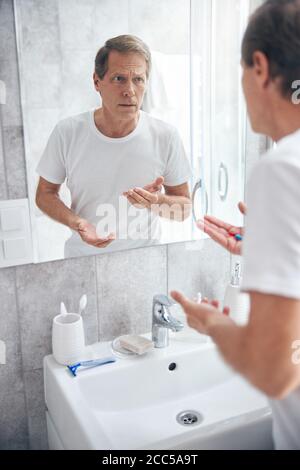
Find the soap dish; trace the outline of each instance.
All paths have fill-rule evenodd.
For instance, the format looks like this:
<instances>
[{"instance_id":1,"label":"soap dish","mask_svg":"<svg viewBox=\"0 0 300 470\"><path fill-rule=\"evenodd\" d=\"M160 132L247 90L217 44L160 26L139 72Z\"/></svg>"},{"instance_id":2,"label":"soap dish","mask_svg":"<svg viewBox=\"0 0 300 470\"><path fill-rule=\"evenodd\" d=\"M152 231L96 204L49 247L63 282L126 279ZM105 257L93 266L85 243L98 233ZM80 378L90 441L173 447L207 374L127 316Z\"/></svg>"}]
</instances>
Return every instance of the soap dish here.
<instances>
[{"instance_id":1,"label":"soap dish","mask_svg":"<svg viewBox=\"0 0 300 470\"><path fill-rule=\"evenodd\" d=\"M124 358L132 356L137 356L137 353L134 352L129 350L122 347L120 343L120 337L118 337L114 339L111 344L111 348L114 354L119 357Z\"/></svg>"},{"instance_id":2,"label":"soap dish","mask_svg":"<svg viewBox=\"0 0 300 470\"><path fill-rule=\"evenodd\" d=\"M138 335L124 335L116 338L111 344L113 352L118 354L122 357L134 356L138 355L139 356L143 355L152 350L154 346L153 342L146 338L142 336Z\"/></svg>"}]
</instances>

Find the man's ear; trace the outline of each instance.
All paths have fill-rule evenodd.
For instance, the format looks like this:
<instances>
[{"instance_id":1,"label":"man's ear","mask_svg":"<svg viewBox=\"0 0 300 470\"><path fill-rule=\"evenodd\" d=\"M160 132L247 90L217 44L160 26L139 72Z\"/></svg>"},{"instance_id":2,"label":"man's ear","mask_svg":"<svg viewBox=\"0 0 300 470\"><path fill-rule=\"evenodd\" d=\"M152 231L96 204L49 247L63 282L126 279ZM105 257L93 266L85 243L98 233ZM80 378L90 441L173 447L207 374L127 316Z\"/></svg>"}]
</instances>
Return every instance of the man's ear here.
<instances>
[{"instance_id":1,"label":"man's ear","mask_svg":"<svg viewBox=\"0 0 300 470\"><path fill-rule=\"evenodd\" d=\"M255 74L255 81L256 79L258 85L263 88L267 88L271 81L270 73L270 69L269 62L266 56L263 52L259 51L255 51L253 54L253 66Z\"/></svg>"},{"instance_id":2,"label":"man's ear","mask_svg":"<svg viewBox=\"0 0 300 470\"><path fill-rule=\"evenodd\" d=\"M99 85L100 79L96 73L95 71L93 74L93 78L94 84L96 91L99 91L100 93Z\"/></svg>"}]
</instances>

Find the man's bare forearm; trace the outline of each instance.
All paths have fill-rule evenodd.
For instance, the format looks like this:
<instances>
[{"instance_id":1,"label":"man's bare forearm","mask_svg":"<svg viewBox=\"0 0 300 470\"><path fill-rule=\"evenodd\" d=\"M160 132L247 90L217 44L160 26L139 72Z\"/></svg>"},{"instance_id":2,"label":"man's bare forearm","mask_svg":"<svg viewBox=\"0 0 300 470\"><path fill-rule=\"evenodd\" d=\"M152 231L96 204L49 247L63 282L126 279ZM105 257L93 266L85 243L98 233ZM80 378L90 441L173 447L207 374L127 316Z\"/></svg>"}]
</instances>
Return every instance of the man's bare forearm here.
<instances>
[{"instance_id":1,"label":"man's bare forearm","mask_svg":"<svg viewBox=\"0 0 300 470\"><path fill-rule=\"evenodd\" d=\"M66 206L60 198L58 194L50 193L45 193L36 198L36 203L40 210L54 220L60 223L65 225L73 230L78 230L78 225L81 218L74 213L71 209Z\"/></svg>"},{"instance_id":2,"label":"man's bare forearm","mask_svg":"<svg viewBox=\"0 0 300 470\"><path fill-rule=\"evenodd\" d=\"M247 328L238 326L238 325L231 321L227 321L228 317L224 316L224 318L219 318L211 324L208 329L208 333L213 339L225 360L237 371L242 374L247 376L249 363L247 343Z\"/></svg>"},{"instance_id":3,"label":"man's bare forearm","mask_svg":"<svg viewBox=\"0 0 300 470\"><path fill-rule=\"evenodd\" d=\"M216 344L221 354L227 363L234 369L242 375L261 391L269 395L274 395L274 389L277 385L271 382L275 379L274 374L270 376L270 367L266 365L267 358L262 356L260 346L254 340L249 330L249 326L239 326L233 322L227 317L222 318L219 316L213 320L208 328L208 333Z\"/></svg>"},{"instance_id":4,"label":"man's bare forearm","mask_svg":"<svg viewBox=\"0 0 300 470\"><path fill-rule=\"evenodd\" d=\"M232 322L217 319L216 322L212 321L211 325L208 329L208 333L213 339L226 362L232 366L235 370L241 374L255 386L268 396L275 398L282 398L293 386L294 381L293 372L291 368L290 360L284 361L279 353L279 359L277 356L276 348L268 348L265 341L259 339L251 333L251 327L248 325L241 327Z\"/></svg>"}]
</instances>

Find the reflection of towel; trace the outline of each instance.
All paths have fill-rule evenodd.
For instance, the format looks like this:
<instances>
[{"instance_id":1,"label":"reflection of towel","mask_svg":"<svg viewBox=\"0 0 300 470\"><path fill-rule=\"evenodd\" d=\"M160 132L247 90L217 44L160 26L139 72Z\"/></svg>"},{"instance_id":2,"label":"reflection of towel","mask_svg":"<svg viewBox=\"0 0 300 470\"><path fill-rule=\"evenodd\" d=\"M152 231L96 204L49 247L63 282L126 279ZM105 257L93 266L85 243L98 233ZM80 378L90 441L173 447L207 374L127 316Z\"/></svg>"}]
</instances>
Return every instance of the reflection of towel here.
<instances>
[{"instance_id":1,"label":"reflection of towel","mask_svg":"<svg viewBox=\"0 0 300 470\"><path fill-rule=\"evenodd\" d=\"M152 53L152 69L142 109L155 117L171 124L179 130L186 149L189 149L190 129L190 78L189 55L171 55L161 53L156 51Z\"/></svg>"},{"instance_id":2,"label":"reflection of towel","mask_svg":"<svg viewBox=\"0 0 300 470\"><path fill-rule=\"evenodd\" d=\"M159 52L151 52L152 62L152 68L147 90L144 101L143 106L143 110L147 112L151 112L151 110L162 107L166 104L168 100L167 93L165 86L165 80L163 68L164 66L164 60L167 56Z\"/></svg>"},{"instance_id":3,"label":"reflection of towel","mask_svg":"<svg viewBox=\"0 0 300 470\"><path fill-rule=\"evenodd\" d=\"M148 85L148 89L144 101L143 110L152 114L157 114L161 116L172 109L179 108L185 105L188 98L189 84L189 55L170 55L161 53L156 51L152 53L152 69Z\"/></svg>"},{"instance_id":4,"label":"reflection of towel","mask_svg":"<svg viewBox=\"0 0 300 470\"><path fill-rule=\"evenodd\" d=\"M6 104L6 88L5 84L1 79L0 81L0 104Z\"/></svg>"}]
</instances>

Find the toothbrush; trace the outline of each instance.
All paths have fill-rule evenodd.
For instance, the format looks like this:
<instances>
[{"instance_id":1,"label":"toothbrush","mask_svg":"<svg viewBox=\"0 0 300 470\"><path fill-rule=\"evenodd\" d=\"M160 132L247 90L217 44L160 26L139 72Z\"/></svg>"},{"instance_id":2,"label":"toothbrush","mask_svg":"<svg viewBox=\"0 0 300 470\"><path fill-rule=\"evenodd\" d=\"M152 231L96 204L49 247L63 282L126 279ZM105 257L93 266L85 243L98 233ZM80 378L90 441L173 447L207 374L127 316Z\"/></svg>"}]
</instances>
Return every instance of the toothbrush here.
<instances>
[{"instance_id":1,"label":"toothbrush","mask_svg":"<svg viewBox=\"0 0 300 470\"><path fill-rule=\"evenodd\" d=\"M83 367L87 368L91 368L103 365L110 363L116 362L116 358L112 357L106 357L108 358L97 359L79 362L75 364L69 365L67 366L70 371L74 377L76 377L78 368Z\"/></svg>"},{"instance_id":2,"label":"toothbrush","mask_svg":"<svg viewBox=\"0 0 300 470\"><path fill-rule=\"evenodd\" d=\"M82 315L83 311L84 312L87 305L87 295L85 294L80 298L79 305L79 315Z\"/></svg>"},{"instance_id":3,"label":"toothbrush","mask_svg":"<svg viewBox=\"0 0 300 470\"><path fill-rule=\"evenodd\" d=\"M66 316L68 313L65 306L64 302L61 302L60 309L60 311L61 315Z\"/></svg>"}]
</instances>

